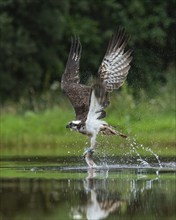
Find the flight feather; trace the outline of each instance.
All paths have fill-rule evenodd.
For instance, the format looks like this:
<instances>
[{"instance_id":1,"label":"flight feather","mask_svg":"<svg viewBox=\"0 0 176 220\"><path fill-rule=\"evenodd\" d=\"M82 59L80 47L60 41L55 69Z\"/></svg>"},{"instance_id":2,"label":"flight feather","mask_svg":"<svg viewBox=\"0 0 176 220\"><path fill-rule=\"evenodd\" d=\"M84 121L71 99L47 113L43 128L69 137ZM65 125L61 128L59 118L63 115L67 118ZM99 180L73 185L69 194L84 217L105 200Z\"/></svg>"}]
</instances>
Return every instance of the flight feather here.
<instances>
[{"instance_id":1,"label":"flight feather","mask_svg":"<svg viewBox=\"0 0 176 220\"><path fill-rule=\"evenodd\" d=\"M89 98L91 90L91 87L78 83L80 82L79 69L79 64L81 56L82 47L80 41L78 37L75 37L72 41L72 42L67 62L65 70L63 75L62 76L61 84L61 88L65 91L70 101L73 106L75 111L75 115L77 120L84 120L86 119L89 107Z\"/></svg>"},{"instance_id":2,"label":"flight feather","mask_svg":"<svg viewBox=\"0 0 176 220\"><path fill-rule=\"evenodd\" d=\"M130 63L132 59L131 54L131 50L126 51L128 52L124 52L128 39L125 35L125 33L123 30L119 30L113 34L108 46L106 53L100 66L98 72L100 78L103 82L105 86L107 91L111 91L115 89L118 89L124 82L127 76L128 72L130 68Z\"/></svg>"}]
</instances>

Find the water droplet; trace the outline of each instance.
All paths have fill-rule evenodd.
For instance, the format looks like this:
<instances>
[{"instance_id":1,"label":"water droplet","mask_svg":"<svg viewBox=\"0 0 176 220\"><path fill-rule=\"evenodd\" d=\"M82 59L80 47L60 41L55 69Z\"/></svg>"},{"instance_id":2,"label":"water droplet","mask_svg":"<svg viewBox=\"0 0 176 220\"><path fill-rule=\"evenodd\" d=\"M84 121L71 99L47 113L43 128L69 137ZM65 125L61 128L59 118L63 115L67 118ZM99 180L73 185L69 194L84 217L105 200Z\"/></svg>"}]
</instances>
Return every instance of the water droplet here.
<instances>
[{"instance_id":1,"label":"water droplet","mask_svg":"<svg viewBox=\"0 0 176 220\"><path fill-rule=\"evenodd\" d=\"M159 175L159 171L157 169L156 174L157 175Z\"/></svg>"},{"instance_id":2,"label":"water droplet","mask_svg":"<svg viewBox=\"0 0 176 220\"><path fill-rule=\"evenodd\" d=\"M29 170L33 172L37 170L35 168L31 168L31 169Z\"/></svg>"}]
</instances>

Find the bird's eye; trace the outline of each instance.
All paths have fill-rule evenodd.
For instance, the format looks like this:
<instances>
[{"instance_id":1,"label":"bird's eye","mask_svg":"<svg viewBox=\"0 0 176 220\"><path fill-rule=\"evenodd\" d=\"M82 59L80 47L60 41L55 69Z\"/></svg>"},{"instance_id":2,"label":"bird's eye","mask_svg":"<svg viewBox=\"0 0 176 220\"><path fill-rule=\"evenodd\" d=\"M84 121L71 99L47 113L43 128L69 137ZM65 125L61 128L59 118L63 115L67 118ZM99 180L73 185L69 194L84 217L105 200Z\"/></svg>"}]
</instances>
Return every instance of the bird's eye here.
<instances>
[{"instance_id":1,"label":"bird's eye","mask_svg":"<svg viewBox=\"0 0 176 220\"><path fill-rule=\"evenodd\" d=\"M81 128L81 124L78 124L77 127L79 130Z\"/></svg>"}]
</instances>

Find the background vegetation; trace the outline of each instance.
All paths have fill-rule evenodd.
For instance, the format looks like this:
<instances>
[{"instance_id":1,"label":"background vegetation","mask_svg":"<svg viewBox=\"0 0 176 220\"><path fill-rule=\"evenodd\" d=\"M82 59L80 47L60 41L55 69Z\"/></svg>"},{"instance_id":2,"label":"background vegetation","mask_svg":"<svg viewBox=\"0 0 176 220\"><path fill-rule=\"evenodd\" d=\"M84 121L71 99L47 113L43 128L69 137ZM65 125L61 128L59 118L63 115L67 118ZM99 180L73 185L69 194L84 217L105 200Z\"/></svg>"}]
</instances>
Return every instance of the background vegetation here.
<instances>
[{"instance_id":1,"label":"background vegetation","mask_svg":"<svg viewBox=\"0 0 176 220\"><path fill-rule=\"evenodd\" d=\"M0 90L1 96L1 102L10 99L19 100L22 96L29 97L49 89L54 81L59 81L64 70L70 45L70 38L75 34L79 35L81 39L83 47L83 55L81 65L81 70L85 75L82 80L86 80L87 75L96 73L107 46L107 43L113 31L119 27L124 27L131 38L129 43L129 47L134 49L134 59L128 81L130 85L135 85L135 88L153 89L158 82L162 83L166 83L166 76L169 70L173 67L175 48L175 25L174 21L175 7L174 0L165 1L155 0L157 1L147 0L143 1L139 0L129 0L125 1L121 0L88 0L79 1L75 0L5 0L0 0L1 50L0 80L1 84Z\"/></svg>"},{"instance_id":2,"label":"background vegetation","mask_svg":"<svg viewBox=\"0 0 176 220\"><path fill-rule=\"evenodd\" d=\"M108 111L108 122L119 125L119 129L129 134L133 141L136 134L139 143L155 147L162 147L163 154L173 154L175 150L175 44L175 0L164 1L140 0L80 0L0 0L0 25L1 29L0 60L0 91L1 113L1 151L3 155L16 154L68 154L80 151L80 155L86 140L84 137L80 138L79 134L71 134L65 131L65 124L75 116L65 96L60 90L60 81L68 55L70 44L70 38L75 34L80 36L83 48L81 63L82 82L87 82L89 75L95 75L102 59L112 32L119 27L124 27L131 37L128 46L134 50L133 55L132 67L125 86L112 97L112 104ZM112 145L122 145L121 152L124 146L130 146L127 142L118 138L111 138ZM57 146L67 146L66 152ZM109 152L118 152L117 147ZM74 145L79 147L73 149ZM170 147L168 152L166 147Z\"/></svg>"}]
</instances>

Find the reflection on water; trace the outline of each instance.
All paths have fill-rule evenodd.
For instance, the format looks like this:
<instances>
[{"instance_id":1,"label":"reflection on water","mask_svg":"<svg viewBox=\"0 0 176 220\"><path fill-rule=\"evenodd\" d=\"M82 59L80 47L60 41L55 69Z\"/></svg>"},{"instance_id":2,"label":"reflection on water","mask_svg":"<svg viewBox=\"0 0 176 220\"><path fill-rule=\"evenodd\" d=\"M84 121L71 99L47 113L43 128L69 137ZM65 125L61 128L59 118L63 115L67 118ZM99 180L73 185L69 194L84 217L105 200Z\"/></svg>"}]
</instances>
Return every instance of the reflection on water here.
<instances>
[{"instance_id":1,"label":"reflection on water","mask_svg":"<svg viewBox=\"0 0 176 220\"><path fill-rule=\"evenodd\" d=\"M82 219L96 220L103 219L175 219L176 215L175 204L176 206L176 170L167 168L158 170L148 169L108 169L85 169L65 170L62 168L55 169L47 164L47 169L41 168L34 172L29 169L22 167L13 169L7 166L1 166L0 199L0 219L4 220L17 219L31 219L38 220L42 219L53 220ZM11 171L12 178L6 174Z\"/></svg>"},{"instance_id":2,"label":"reflection on water","mask_svg":"<svg viewBox=\"0 0 176 220\"><path fill-rule=\"evenodd\" d=\"M94 219L103 219L109 216L110 213L116 212L123 202L123 201L120 200L120 196L118 192L114 192L109 190L107 190L106 184L106 180L97 181L95 178L95 170L93 169L89 169L88 172L88 176L85 180L84 183L84 191L89 195L86 203L82 205L82 204L76 205L78 206L71 207L71 217L74 219L83 219L84 217L89 220Z\"/></svg>"}]
</instances>

